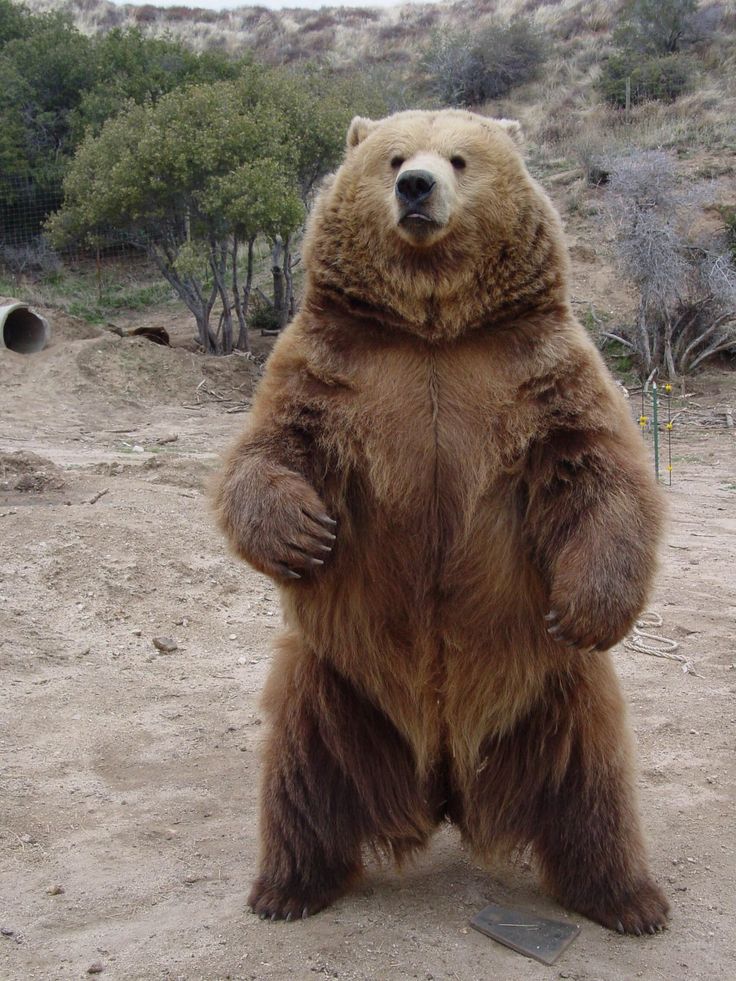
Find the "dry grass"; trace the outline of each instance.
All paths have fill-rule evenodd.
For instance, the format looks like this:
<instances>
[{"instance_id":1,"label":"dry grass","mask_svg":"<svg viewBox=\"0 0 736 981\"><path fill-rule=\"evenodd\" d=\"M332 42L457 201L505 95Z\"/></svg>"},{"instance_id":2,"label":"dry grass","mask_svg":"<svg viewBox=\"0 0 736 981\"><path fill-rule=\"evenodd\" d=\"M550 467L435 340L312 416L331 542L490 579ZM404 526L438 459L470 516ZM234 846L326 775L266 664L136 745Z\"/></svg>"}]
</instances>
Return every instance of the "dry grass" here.
<instances>
[{"instance_id":1,"label":"dry grass","mask_svg":"<svg viewBox=\"0 0 736 981\"><path fill-rule=\"evenodd\" d=\"M733 0L704 0L700 5L701 19L718 26L693 52L698 69L694 91L671 104L652 103L635 107L628 119L602 104L595 87L602 61L611 50L611 34L624 0L461 0L432 4L413 4L380 9L332 7L319 10L295 9L274 12L258 6L218 12L180 7L169 8L118 6L103 0L25 0L36 11L64 8L70 12L78 27L89 34L136 24L151 35L169 34L198 50L215 48L238 54L253 49L258 59L278 65L315 59L347 73L356 68L373 73L383 88L394 92L389 101L396 109L424 101L419 63L434 30L480 29L494 19L507 20L516 15L528 17L550 42L542 79L514 90L511 96L479 107L490 114L520 117L528 139L546 158L581 165L593 155L627 148L723 151L736 147L736 5Z\"/></svg>"},{"instance_id":2,"label":"dry grass","mask_svg":"<svg viewBox=\"0 0 736 981\"><path fill-rule=\"evenodd\" d=\"M383 46L385 60L396 54L412 54L425 44L431 31L437 28L481 26L494 17L504 21L522 13L547 34L562 40L609 31L619 3L602 0L461 0L443 3L400 5L382 9L326 7L318 11L303 9L272 11L257 6L217 12L180 6L163 8L150 4L143 6L117 6L104 0L28 0L27 5L34 11L66 9L80 29L90 34L112 28L137 25L153 35L169 34L199 50L214 46L234 53L257 45L259 56L272 61L290 60L289 48L315 55L323 54L326 31L330 31L329 53L331 62L338 67L354 63L378 44ZM310 49L309 34L321 38L317 50Z\"/></svg>"}]
</instances>

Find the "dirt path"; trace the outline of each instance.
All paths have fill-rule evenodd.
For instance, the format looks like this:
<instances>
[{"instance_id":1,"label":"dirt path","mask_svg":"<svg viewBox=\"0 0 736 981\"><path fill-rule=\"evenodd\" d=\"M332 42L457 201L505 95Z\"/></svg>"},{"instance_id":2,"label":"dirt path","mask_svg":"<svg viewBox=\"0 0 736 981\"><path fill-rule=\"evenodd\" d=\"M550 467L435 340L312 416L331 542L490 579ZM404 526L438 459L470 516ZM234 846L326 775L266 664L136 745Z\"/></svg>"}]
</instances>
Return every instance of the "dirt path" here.
<instances>
[{"instance_id":1,"label":"dirt path","mask_svg":"<svg viewBox=\"0 0 736 981\"><path fill-rule=\"evenodd\" d=\"M254 366L238 357L214 366L185 351L160 349L142 340L118 340L59 318L53 346L31 359L0 350L3 416L0 422L0 755L2 759L0 845L0 978L81 978L96 963L110 979L396 979L548 979L724 979L733 976L736 865L734 829L736 458L733 430L689 423L674 438L675 484L668 492L672 514L654 606L698 674L684 673L680 664L620 649L617 658L641 748L640 792L657 876L667 887L673 903L672 929L656 938L621 938L581 919L582 934L552 969L527 960L468 929L468 918L490 901L561 917L566 915L539 891L533 870L524 862L483 872L466 856L451 828L441 831L426 854L402 875L372 867L364 884L325 913L299 924L263 923L245 911L245 896L256 858L256 800L261 723L258 702L280 613L271 584L228 557L208 515L202 486L242 420L235 410L251 388ZM705 408L736 397L734 376L713 375L698 402ZM157 653L152 637L174 637L174 653Z\"/></svg>"}]
</instances>

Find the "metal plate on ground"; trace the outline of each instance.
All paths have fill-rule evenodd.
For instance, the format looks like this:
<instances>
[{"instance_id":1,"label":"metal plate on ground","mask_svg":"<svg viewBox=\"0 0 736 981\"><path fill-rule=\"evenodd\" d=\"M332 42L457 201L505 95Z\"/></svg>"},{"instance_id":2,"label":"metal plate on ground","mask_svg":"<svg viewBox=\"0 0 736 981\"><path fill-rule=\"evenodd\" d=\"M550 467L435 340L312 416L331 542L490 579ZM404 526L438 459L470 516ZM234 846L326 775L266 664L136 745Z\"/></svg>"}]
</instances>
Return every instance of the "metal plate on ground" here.
<instances>
[{"instance_id":1,"label":"metal plate on ground","mask_svg":"<svg viewBox=\"0 0 736 981\"><path fill-rule=\"evenodd\" d=\"M471 926L484 934L518 952L551 966L580 932L580 927L574 924L552 920L522 911L494 905L489 905L471 919Z\"/></svg>"}]
</instances>

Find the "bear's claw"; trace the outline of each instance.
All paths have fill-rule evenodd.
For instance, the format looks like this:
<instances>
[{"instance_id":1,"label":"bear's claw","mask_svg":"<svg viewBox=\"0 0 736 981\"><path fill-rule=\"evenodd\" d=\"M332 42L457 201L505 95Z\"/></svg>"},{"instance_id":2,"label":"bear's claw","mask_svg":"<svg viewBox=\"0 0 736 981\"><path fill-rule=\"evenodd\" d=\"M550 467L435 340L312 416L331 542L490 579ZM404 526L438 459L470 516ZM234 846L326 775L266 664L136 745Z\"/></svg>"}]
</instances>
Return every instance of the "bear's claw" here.
<instances>
[{"instance_id":1,"label":"bear's claw","mask_svg":"<svg viewBox=\"0 0 736 981\"><path fill-rule=\"evenodd\" d=\"M602 651L607 650L615 644L618 637L608 630L608 637L590 627L577 628L569 611L563 614L552 610L544 616L545 623L550 625L546 627L547 633L560 645L569 648L576 648L582 653L588 653L594 650Z\"/></svg>"},{"instance_id":2,"label":"bear's claw","mask_svg":"<svg viewBox=\"0 0 736 981\"><path fill-rule=\"evenodd\" d=\"M667 928L669 904L660 888L654 882L646 882L630 892L615 904L615 910L600 908L580 911L605 926L622 934L632 934L639 936L646 934L654 935Z\"/></svg>"},{"instance_id":3,"label":"bear's claw","mask_svg":"<svg viewBox=\"0 0 736 981\"><path fill-rule=\"evenodd\" d=\"M249 910L263 920L292 922L300 919L304 919L322 910L336 898L334 894L313 897L307 900L297 887L291 888L282 888L260 878L254 882L247 904Z\"/></svg>"}]
</instances>

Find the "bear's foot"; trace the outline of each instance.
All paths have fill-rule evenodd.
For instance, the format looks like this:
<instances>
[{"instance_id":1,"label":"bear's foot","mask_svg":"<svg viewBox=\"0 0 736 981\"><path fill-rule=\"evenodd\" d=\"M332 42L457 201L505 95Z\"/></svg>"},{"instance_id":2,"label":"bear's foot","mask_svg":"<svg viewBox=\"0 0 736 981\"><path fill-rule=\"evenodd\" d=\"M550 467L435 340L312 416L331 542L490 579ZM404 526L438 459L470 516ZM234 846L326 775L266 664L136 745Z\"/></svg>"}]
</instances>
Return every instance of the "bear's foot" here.
<instances>
[{"instance_id":1,"label":"bear's foot","mask_svg":"<svg viewBox=\"0 0 736 981\"><path fill-rule=\"evenodd\" d=\"M253 883L247 904L250 909L262 919L279 920L288 920L305 919L332 904L348 888L349 882L344 883L341 887L323 885L312 889L296 883L278 884L265 875L260 875Z\"/></svg>"},{"instance_id":2,"label":"bear's foot","mask_svg":"<svg viewBox=\"0 0 736 981\"><path fill-rule=\"evenodd\" d=\"M602 902L591 908L579 908L580 912L604 926L623 934L654 934L667 928L669 904L662 891L654 882L646 881L617 900L608 903Z\"/></svg>"}]
</instances>

